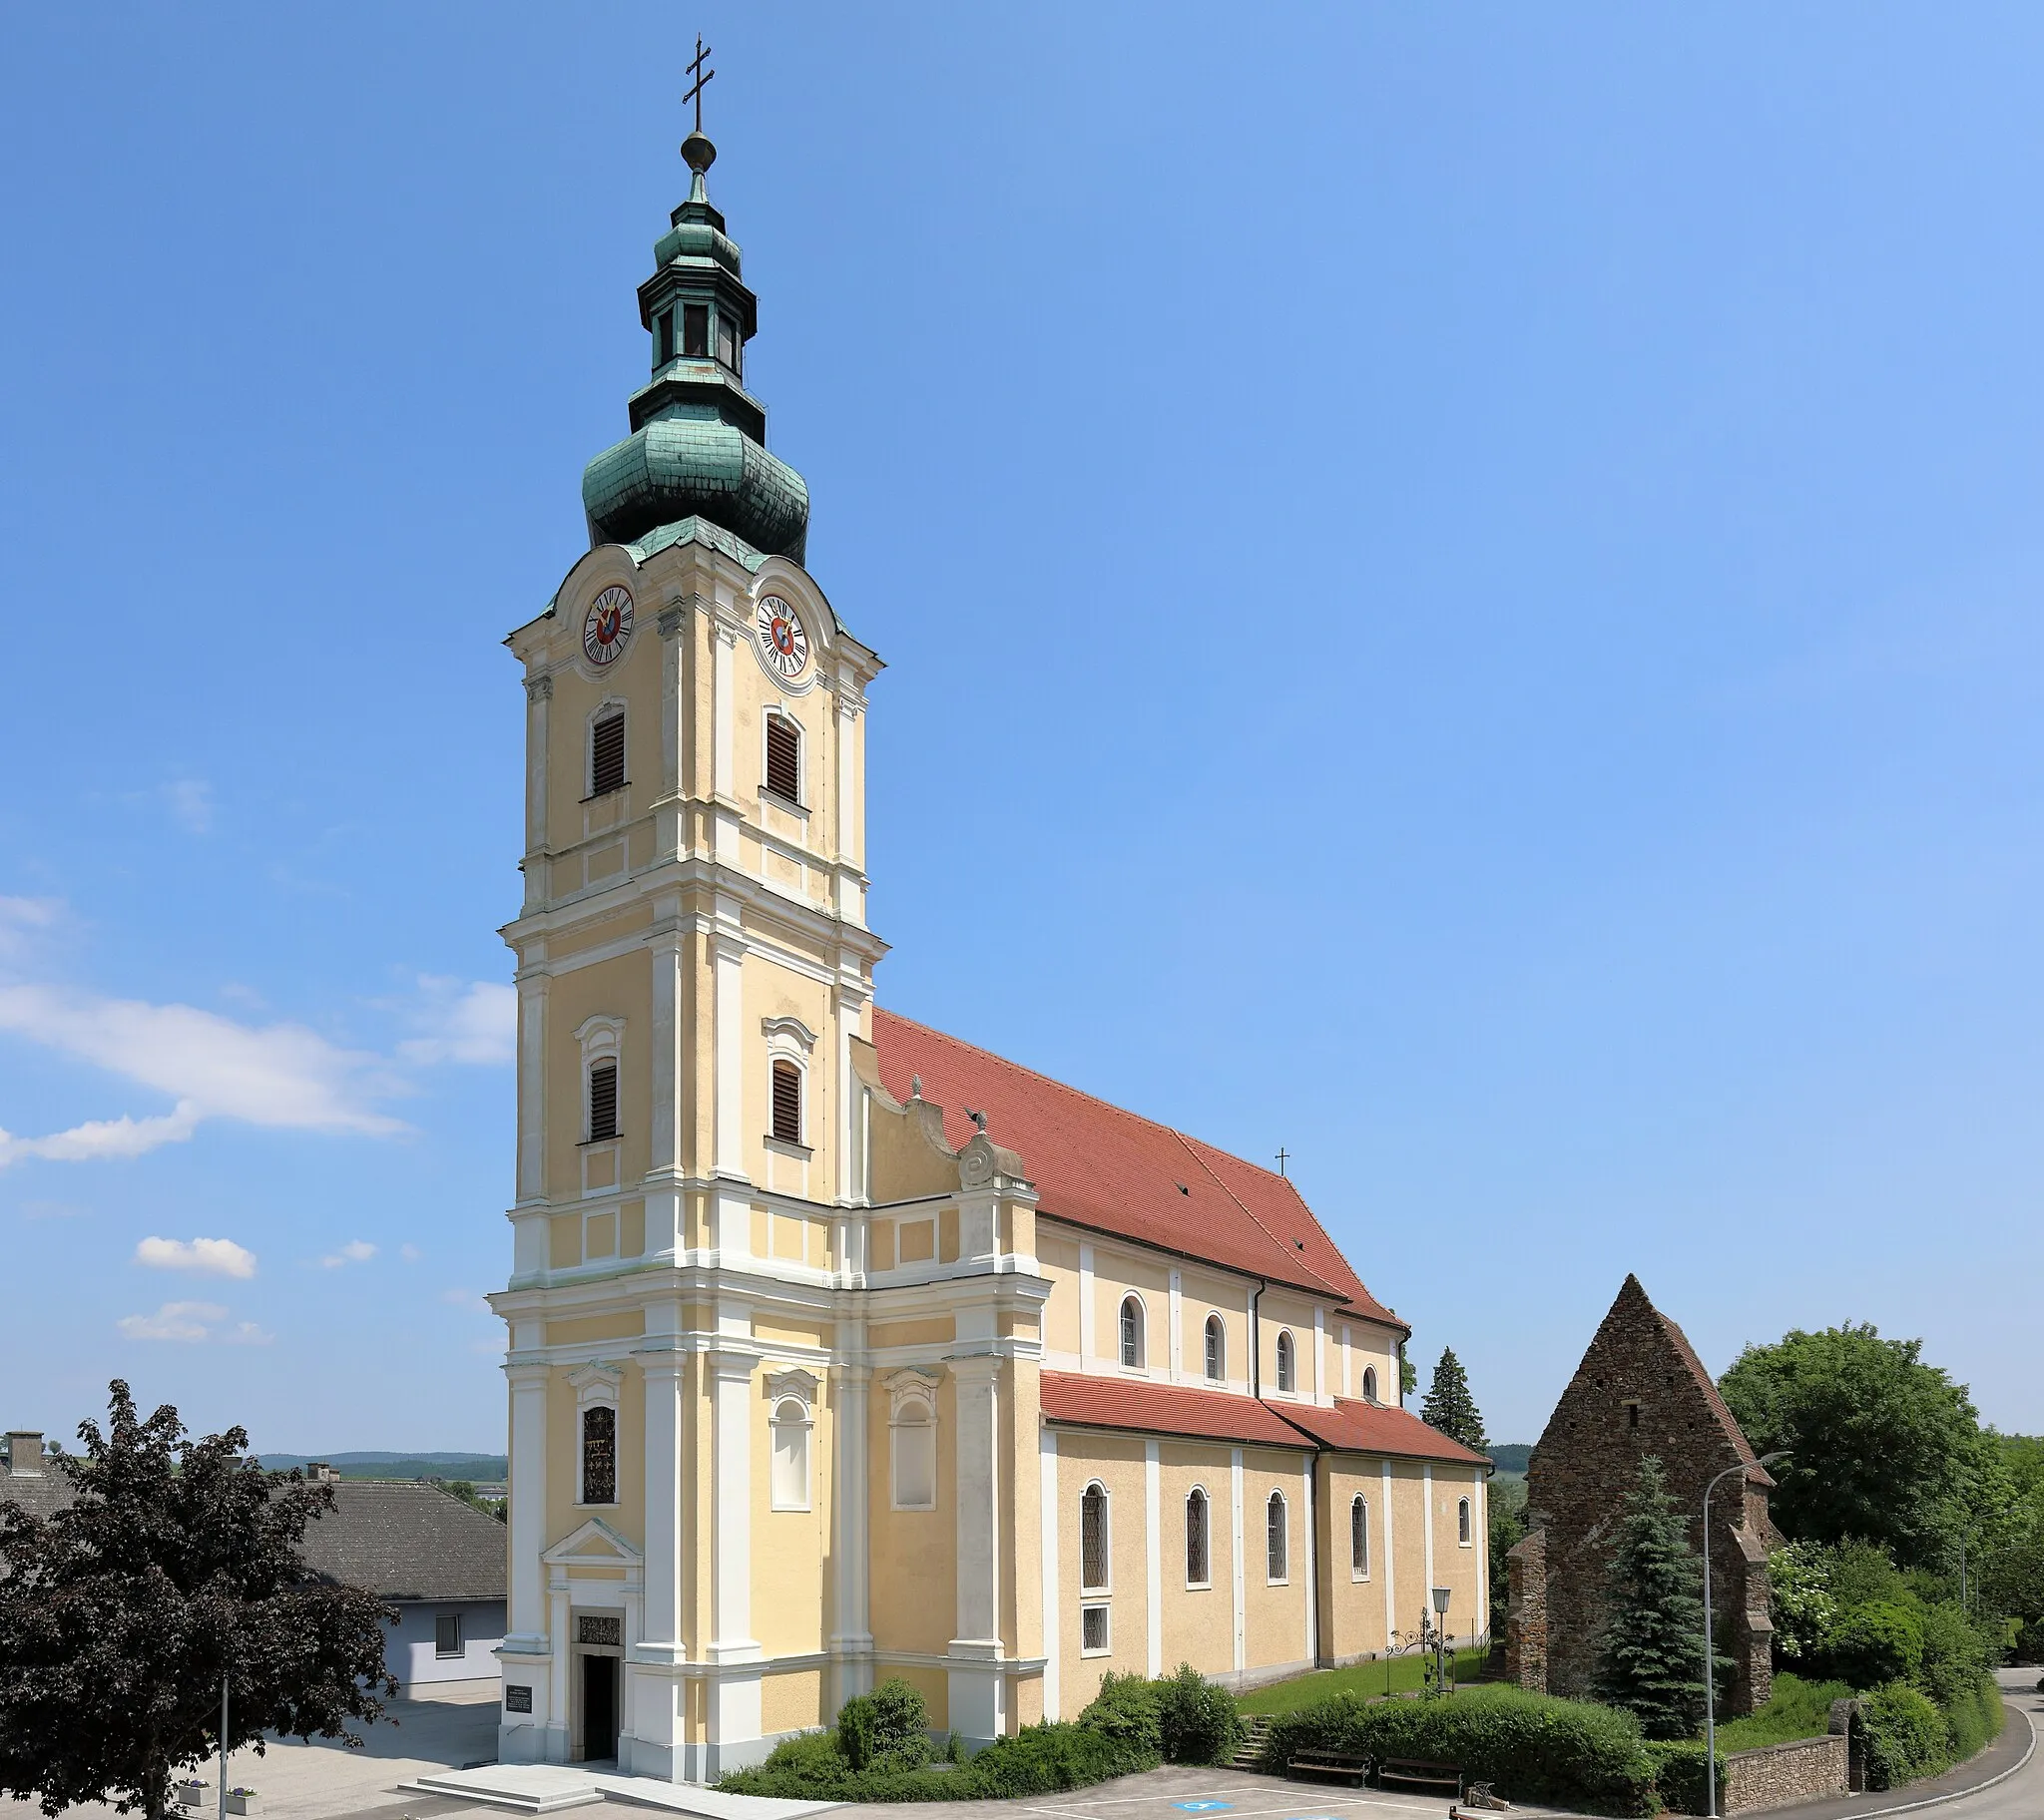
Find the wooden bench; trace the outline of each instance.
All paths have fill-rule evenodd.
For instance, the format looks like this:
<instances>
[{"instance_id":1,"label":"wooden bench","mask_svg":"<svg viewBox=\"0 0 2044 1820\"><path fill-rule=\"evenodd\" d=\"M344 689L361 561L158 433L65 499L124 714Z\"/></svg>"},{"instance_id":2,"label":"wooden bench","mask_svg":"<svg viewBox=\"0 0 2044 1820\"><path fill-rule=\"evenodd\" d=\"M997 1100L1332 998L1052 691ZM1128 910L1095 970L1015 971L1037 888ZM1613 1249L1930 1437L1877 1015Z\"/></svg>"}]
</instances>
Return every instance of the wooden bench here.
<instances>
[{"instance_id":1,"label":"wooden bench","mask_svg":"<svg viewBox=\"0 0 2044 1820\"><path fill-rule=\"evenodd\" d=\"M1458 1800L1462 1794L1463 1778L1458 1765L1435 1760L1390 1758L1376 1765L1379 1787L1395 1783L1399 1786L1450 1790Z\"/></svg>"},{"instance_id":2,"label":"wooden bench","mask_svg":"<svg viewBox=\"0 0 2044 1820\"><path fill-rule=\"evenodd\" d=\"M1287 1759L1287 1774L1299 1773L1337 1777L1350 1780L1359 1788L1366 1781L1370 1766L1368 1758L1335 1751L1308 1750L1295 1753Z\"/></svg>"}]
</instances>

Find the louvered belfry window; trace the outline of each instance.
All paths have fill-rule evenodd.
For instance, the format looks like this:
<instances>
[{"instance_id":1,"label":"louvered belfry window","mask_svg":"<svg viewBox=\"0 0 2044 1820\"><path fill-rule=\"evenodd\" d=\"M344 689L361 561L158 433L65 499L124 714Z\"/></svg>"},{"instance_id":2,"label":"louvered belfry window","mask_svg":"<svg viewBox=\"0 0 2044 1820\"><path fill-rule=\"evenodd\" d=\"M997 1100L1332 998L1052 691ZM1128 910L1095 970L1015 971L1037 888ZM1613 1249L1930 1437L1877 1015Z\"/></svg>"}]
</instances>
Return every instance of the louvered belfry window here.
<instances>
[{"instance_id":1,"label":"louvered belfry window","mask_svg":"<svg viewBox=\"0 0 2044 1820\"><path fill-rule=\"evenodd\" d=\"M775 1140L795 1144L802 1142L801 1075L792 1063L775 1061L771 1073L771 1136Z\"/></svg>"},{"instance_id":2,"label":"louvered belfry window","mask_svg":"<svg viewBox=\"0 0 2044 1820\"><path fill-rule=\"evenodd\" d=\"M595 722L591 732L591 796L600 796L622 788L626 784L625 719L624 713L616 713Z\"/></svg>"},{"instance_id":3,"label":"louvered belfry window","mask_svg":"<svg viewBox=\"0 0 2044 1820\"><path fill-rule=\"evenodd\" d=\"M589 1142L612 1140L619 1137L618 1116L618 1075L616 1061L606 1060L594 1064L589 1071Z\"/></svg>"},{"instance_id":4,"label":"louvered belfry window","mask_svg":"<svg viewBox=\"0 0 2044 1820\"><path fill-rule=\"evenodd\" d=\"M800 730L794 721L779 713L767 717L766 728L766 784L768 791L790 802L800 803Z\"/></svg>"},{"instance_id":5,"label":"louvered belfry window","mask_svg":"<svg viewBox=\"0 0 2044 1820\"><path fill-rule=\"evenodd\" d=\"M616 1503L616 1417L613 1408L596 1404L583 1413L583 1503L587 1505L608 1505Z\"/></svg>"}]
</instances>

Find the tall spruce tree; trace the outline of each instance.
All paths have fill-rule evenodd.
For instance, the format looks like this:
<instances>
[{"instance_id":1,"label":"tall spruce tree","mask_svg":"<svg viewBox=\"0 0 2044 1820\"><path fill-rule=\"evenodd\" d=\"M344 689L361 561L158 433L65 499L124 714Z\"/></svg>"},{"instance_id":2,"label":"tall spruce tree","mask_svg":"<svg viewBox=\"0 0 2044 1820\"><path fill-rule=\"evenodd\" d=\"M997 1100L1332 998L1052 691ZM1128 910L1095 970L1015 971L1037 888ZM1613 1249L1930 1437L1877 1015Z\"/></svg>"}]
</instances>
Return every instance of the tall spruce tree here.
<instances>
[{"instance_id":1,"label":"tall spruce tree","mask_svg":"<svg viewBox=\"0 0 2044 1820\"><path fill-rule=\"evenodd\" d=\"M1463 1367L1451 1349L1444 1349L1437 1363L1421 1411L1422 1420L1437 1431L1481 1453L1488 1447L1481 1417L1472 1396Z\"/></svg>"},{"instance_id":2,"label":"tall spruce tree","mask_svg":"<svg viewBox=\"0 0 2044 1820\"><path fill-rule=\"evenodd\" d=\"M1610 1616L1592 1686L1594 1698L1635 1712L1648 1739L1681 1739L1695 1736L1702 1725L1706 1690L1702 1677L1702 1562L1690 1545L1687 1523L1670 1498L1659 1459L1644 1458L1634 1489L1628 1494L1609 1575Z\"/></svg>"}]
</instances>

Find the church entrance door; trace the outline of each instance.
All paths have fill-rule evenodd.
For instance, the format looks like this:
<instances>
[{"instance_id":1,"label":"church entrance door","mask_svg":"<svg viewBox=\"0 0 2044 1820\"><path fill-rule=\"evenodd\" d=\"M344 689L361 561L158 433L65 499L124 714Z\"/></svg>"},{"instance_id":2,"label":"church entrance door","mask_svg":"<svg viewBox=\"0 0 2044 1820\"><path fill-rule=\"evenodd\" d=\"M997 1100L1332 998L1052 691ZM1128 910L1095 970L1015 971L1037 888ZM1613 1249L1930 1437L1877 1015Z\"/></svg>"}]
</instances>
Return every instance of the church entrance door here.
<instances>
[{"instance_id":1,"label":"church entrance door","mask_svg":"<svg viewBox=\"0 0 2044 1820\"><path fill-rule=\"evenodd\" d=\"M617 1756L618 1734L618 1660L611 1655L583 1654L582 1659L582 1709L583 1723L582 1756L585 1761L613 1759Z\"/></svg>"}]
</instances>

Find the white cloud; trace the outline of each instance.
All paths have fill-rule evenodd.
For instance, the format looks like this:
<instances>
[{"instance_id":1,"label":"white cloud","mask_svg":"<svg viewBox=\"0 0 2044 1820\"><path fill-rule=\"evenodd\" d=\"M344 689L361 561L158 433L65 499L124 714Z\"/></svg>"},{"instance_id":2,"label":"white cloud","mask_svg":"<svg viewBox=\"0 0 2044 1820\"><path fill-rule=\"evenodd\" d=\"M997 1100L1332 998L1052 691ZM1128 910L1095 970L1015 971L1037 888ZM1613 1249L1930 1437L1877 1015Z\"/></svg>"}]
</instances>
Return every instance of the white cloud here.
<instances>
[{"instance_id":1,"label":"white cloud","mask_svg":"<svg viewBox=\"0 0 2044 1820\"><path fill-rule=\"evenodd\" d=\"M24 1219L69 1218L83 1215L88 1209L78 1204L59 1201L38 1199L22 1202L17 1210Z\"/></svg>"},{"instance_id":2,"label":"white cloud","mask_svg":"<svg viewBox=\"0 0 2044 1820\"><path fill-rule=\"evenodd\" d=\"M229 1311L221 1305L203 1302L179 1301L165 1303L152 1315L132 1315L121 1318L117 1324L121 1332L130 1339L150 1341L202 1342L209 1338L210 1326L225 1319Z\"/></svg>"},{"instance_id":3,"label":"white cloud","mask_svg":"<svg viewBox=\"0 0 2044 1820\"><path fill-rule=\"evenodd\" d=\"M62 899L0 895L0 958L11 958L20 954L36 935L55 926L65 907Z\"/></svg>"},{"instance_id":4,"label":"white cloud","mask_svg":"<svg viewBox=\"0 0 2044 1820\"><path fill-rule=\"evenodd\" d=\"M220 1335L224 1343L239 1345L267 1345L273 1343L275 1335L260 1328L257 1323L251 1321L242 1321L232 1331Z\"/></svg>"},{"instance_id":5,"label":"white cloud","mask_svg":"<svg viewBox=\"0 0 2044 1820\"><path fill-rule=\"evenodd\" d=\"M92 1122L46 1138L22 1138L0 1134L0 1166L29 1155L58 1160L138 1155L165 1142L184 1140L205 1120L222 1116L264 1127L385 1136L406 1130L402 1123L374 1109L374 1102L398 1090L376 1057L339 1048L303 1026L282 1023L254 1028L184 1004L156 1005L34 985L0 985L0 1027L174 1097L178 1104L170 1115Z\"/></svg>"},{"instance_id":6,"label":"white cloud","mask_svg":"<svg viewBox=\"0 0 2044 1820\"><path fill-rule=\"evenodd\" d=\"M399 1044L398 1055L407 1062L423 1065L446 1063L505 1065L515 1060L517 1001L515 988L496 982L463 983L448 977L426 975L418 979L422 1002L411 1014L413 1024L425 1034Z\"/></svg>"},{"instance_id":7,"label":"white cloud","mask_svg":"<svg viewBox=\"0 0 2044 1820\"><path fill-rule=\"evenodd\" d=\"M143 1238L137 1246L133 1261L154 1268L188 1270L198 1273L246 1279L256 1275L256 1259L253 1252L230 1239L198 1237L188 1241L151 1236Z\"/></svg>"},{"instance_id":8,"label":"white cloud","mask_svg":"<svg viewBox=\"0 0 2044 1820\"><path fill-rule=\"evenodd\" d=\"M319 1261L322 1266L328 1268L342 1267L350 1263L366 1262L376 1255L377 1247L372 1243L356 1239L343 1244L334 1252L322 1256Z\"/></svg>"},{"instance_id":9,"label":"white cloud","mask_svg":"<svg viewBox=\"0 0 2044 1820\"><path fill-rule=\"evenodd\" d=\"M400 1248L400 1254L405 1262L418 1262L422 1254L418 1246L411 1243L405 1243Z\"/></svg>"},{"instance_id":10,"label":"white cloud","mask_svg":"<svg viewBox=\"0 0 2044 1820\"><path fill-rule=\"evenodd\" d=\"M214 814L212 786L204 780L192 778L179 778L162 785L162 795L173 819L190 833L205 834L212 830Z\"/></svg>"}]
</instances>

